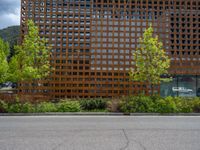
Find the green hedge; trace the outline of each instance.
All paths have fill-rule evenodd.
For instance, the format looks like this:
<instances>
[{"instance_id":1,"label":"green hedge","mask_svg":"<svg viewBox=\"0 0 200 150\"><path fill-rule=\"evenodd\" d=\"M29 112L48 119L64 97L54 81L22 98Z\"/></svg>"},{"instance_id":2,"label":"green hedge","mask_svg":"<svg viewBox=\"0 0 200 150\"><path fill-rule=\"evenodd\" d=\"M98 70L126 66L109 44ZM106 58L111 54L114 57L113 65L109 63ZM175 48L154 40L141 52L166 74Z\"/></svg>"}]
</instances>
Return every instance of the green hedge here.
<instances>
[{"instance_id":1,"label":"green hedge","mask_svg":"<svg viewBox=\"0 0 200 150\"><path fill-rule=\"evenodd\" d=\"M54 103L48 102L43 102L39 103L37 106L36 104L35 111L38 112L57 112L58 111L56 105Z\"/></svg>"},{"instance_id":2,"label":"green hedge","mask_svg":"<svg viewBox=\"0 0 200 150\"><path fill-rule=\"evenodd\" d=\"M122 98L121 102L120 103L120 110L123 112L143 112L141 113L150 112L154 112L154 104L151 98L150 97L140 96L128 96L130 97L126 97Z\"/></svg>"},{"instance_id":3,"label":"green hedge","mask_svg":"<svg viewBox=\"0 0 200 150\"><path fill-rule=\"evenodd\" d=\"M200 99L199 98L195 98L190 105L192 106L193 112L200 113Z\"/></svg>"},{"instance_id":4,"label":"green hedge","mask_svg":"<svg viewBox=\"0 0 200 150\"><path fill-rule=\"evenodd\" d=\"M100 112L111 111L116 110L113 112L118 112L133 113L137 112L138 113L189 113L191 112L200 113L200 98L197 97L193 98L172 97L168 97L164 98L157 96L152 97L148 96L127 96L129 97L124 97L119 100L117 100L117 104L112 102L107 99L98 98L94 99L80 99L75 101L67 99L59 101L58 103L47 102L43 102L35 104L32 104L28 102L24 103L20 102L21 101L17 99L15 102L11 103L7 103L3 101L0 100L0 113L17 113L40 112L72 112L89 111ZM115 108L116 109L112 109L110 108Z\"/></svg>"},{"instance_id":5,"label":"green hedge","mask_svg":"<svg viewBox=\"0 0 200 150\"><path fill-rule=\"evenodd\" d=\"M160 97L140 96L129 96L121 99L120 105L120 109L122 112L131 113L136 113L134 112L141 113L185 113L196 112L200 112L200 98L192 98L172 97L168 97L164 98Z\"/></svg>"},{"instance_id":6,"label":"green hedge","mask_svg":"<svg viewBox=\"0 0 200 150\"><path fill-rule=\"evenodd\" d=\"M80 105L83 111L84 110L92 111L95 110L105 110L107 105L107 100L105 99L99 98L95 98L97 99L81 99L80 101Z\"/></svg>"},{"instance_id":7,"label":"green hedge","mask_svg":"<svg viewBox=\"0 0 200 150\"><path fill-rule=\"evenodd\" d=\"M37 113L44 112L77 112L81 111L80 105L78 101L61 100L61 101L57 103L47 102L43 102L36 104L32 104L28 102L24 103L19 102L19 100L18 100L13 103L6 103L2 101L0 101L0 113L26 113L39 112Z\"/></svg>"},{"instance_id":8,"label":"green hedge","mask_svg":"<svg viewBox=\"0 0 200 150\"><path fill-rule=\"evenodd\" d=\"M7 106L8 108L7 103L3 102L5 101L0 100L0 113L6 113L7 111Z\"/></svg>"},{"instance_id":9,"label":"green hedge","mask_svg":"<svg viewBox=\"0 0 200 150\"><path fill-rule=\"evenodd\" d=\"M57 108L58 112L80 112L81 110L80 103L77 101L71 101L64 100L60 101L57 105Z\"/></svg>"}]
</instances>

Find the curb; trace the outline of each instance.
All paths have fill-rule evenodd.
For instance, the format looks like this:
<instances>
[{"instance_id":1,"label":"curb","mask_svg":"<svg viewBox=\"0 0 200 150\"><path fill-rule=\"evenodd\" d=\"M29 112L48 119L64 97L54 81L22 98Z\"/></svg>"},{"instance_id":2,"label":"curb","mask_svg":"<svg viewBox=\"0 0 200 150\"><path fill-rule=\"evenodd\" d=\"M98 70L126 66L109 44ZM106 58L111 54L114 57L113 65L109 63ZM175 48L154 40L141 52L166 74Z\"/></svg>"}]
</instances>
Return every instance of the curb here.
<instances>
[{"instance_id":1,"label":"curb","mask_svg":"<svg viewBox=\"0 0 200 150\"><path fill-rule=\"evenodd\" d=\"M130 113L130 116L200 116L200 113Z\"/></svg>"},{"instance_id":2,"label":"curb","mask_svg":"<svg viewBox=\"0 0 200 150\"><path fill-rule=\"evenodd\" d=\"M59 113L61 112L54 113L49 112L45 113L0 113L0 116L122 116L125 114L121 113L111 113L107 112L109 113L105 112L65 112L61 113L63 112Z\"/></svg>"},{"instance_id":3,"label":"curb","mask_svg":"<svg viewBox=\"0 0 200 150\"><path fill-rule=\"evenodd\" d=\"M156 113L120 113L104 112L62 112L64 113L60 112L55 113L51 112L46 112L48 113L0 113L0 116L200 116L200 113L162 113L164 114Z\"/></svg>"}]
</instances>

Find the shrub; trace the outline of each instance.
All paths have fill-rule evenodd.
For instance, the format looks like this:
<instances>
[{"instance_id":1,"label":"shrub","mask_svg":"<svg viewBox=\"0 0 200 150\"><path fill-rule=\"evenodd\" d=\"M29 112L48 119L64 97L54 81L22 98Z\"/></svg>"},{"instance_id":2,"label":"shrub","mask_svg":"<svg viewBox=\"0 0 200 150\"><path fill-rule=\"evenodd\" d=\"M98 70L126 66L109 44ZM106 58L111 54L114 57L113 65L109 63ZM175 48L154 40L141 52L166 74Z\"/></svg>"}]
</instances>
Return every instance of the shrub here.
<instances>
[{"instance_id":1,"label":"shrub","mask_svg":"<svg viewBox=\"0 0 200 150\"><path fill-rule=\"evenodd\" d=\"M159 99L157 102L156 100L155 107L156 105L155 110L156 108L155 112L162 113L173 113L177 112L177 109L176 104L173 97L167 97L164 99Z\"/></svg>"},{"instance_id":2,"label":"shrub","mask_svg":"<svg viewBox=\"0 0 200 150\"><path fill-rule=\"evenodd\" d=\"M8 107L7 103L3 102L5 101L0 100L0 113L6 113L7 111L7 107Z\"/></svg>"},{"instance_id":3,"label":"shrub","mask_svg":"<svg viewBox=\"0 0 200 150\"><path fill-rule=\"evenodd\" d=\"M7 111L10 113L20 113L21 111L22 104L20 103L18 97L15 102L8 104Z\"/></svg>"},{"instance_id":4,"label":"shrub","mask_svg":"<svg viewBox=\"0 0 200 150\"><path fill-rule=\"evenodd\" d=\"M151 100L155 103L161 99L162 99L164 98L158 95L152 95L154 96L150 96Z\"/></svg>"},{"instance_id":5,"label":"shrub","mask_svg":"<svg viewBox=\"0 0 200 150\"><path fill-rule=\"evenodd\" d=\"M133 112L131 113L140 112L144 112L149 113L147 112L166 113L174 113L181 112L188 113L193 111L197 112L200 111L200 102L196 100L195 102L192 102L191 99L179 97L170 97L162 98L158 96L149 97L147 96L131 96L122 98L120 104L120 110L123 112Z\"/></svg>"},{"instance_id":6,"label":"shrub","mask_svg":"<svg viewBox=\"0 0 200 150\"><path fill-rule=\"evenodd\" d=\"M140 99L137 99L140 101L137 101L138 106L137 111L138 112L154 112L154 106L155 108L154 103L151 97L144 96L140 96Z\"/></svg>"},{"instance_id":7,"label":"shrub","mask_svg":"<svg viewBox=\"0 0 200 150\"><path fill-rule=\"evenodd\" d=\"M154 112L154 104L151 98L152 97L144 96L130 96L128 97L124 97L120 103L120 110L124 112L130 112L128 113L133 112L131 113L138 112Z\"/></svg>"},{"instance_id":8,"label":"shrub","mask_svg":"<svg viewBox=\"0 0 200 150\"><path fill-rule=\"evenodd\" d=\"M17 113L24 112L22 113L35 112L80 112L82 107L83 111L104 112L107 111L106 107L107 105L108 110L112 112L116 112L120 111L130 113L138 112L145 113L143 112L149 113L147 112L166 113L176 113L180 112L187 113L194 112L199 113L200 111L200 98L192 98L174 97L170 97L162 98L158 96L149 97L147 96L129 96L127 97L123 97L120 99L113 99L109 101L105 99L97 98L99 99L84 99L80 101L61 100L60 102L56 104L51 102L42 102L35 105L32 104L28 102L24 103L20 103L19 99L16 99L15 102L9 103L0 100L0 113L4 113L6 112L13 113Z\"/></svg>"},{"instance_id":9,"label":"shrub","mask_svg":"<svg viewBox=\"0 0 200 150\"><path fill-rule=\"evenodd\" d=\"M30 113L35 111L35 110L32 104L28 102L27 102L23 104L22 104L20 113L21 112L26 113Z\"/></svg>"},{"instance_id":10,"label":"shrub","mask_svg":"<svg viewBox=\"0 0 200 150\"><path fill-rule=\"evenodd\" d=\"M174 100L176 104L177 110L177 112L184 113L188 113L192 112L192 104L191 106L192 100L191 99L180 97L174 97Z\"/></svg>"},{"instance_id":11,"label":"shrub","mask_svg":"<svg viewBox=\"0 0 200 150\"><path fill-rule=\"evenodd\" d=\"M40 103L37 105L36 112L56 112L57 110L56 105L54 103L48 102L43 102L41 103Z\"/></svg>"},{"instance_id":12,"label":"shrub","mask_svg":"<svg viewBox=\"0 0 200 150\"><path fill-rule=\"evenodd\" d=\"M62 100L57 104L57 110L60 112L79 112L81 110L80 105L81 104L77 101Z\"/></svg>"},{"instance_id":13,"label":"shrub","mask_svg":"<svg viewBox=\"0 0 200 150\"><path fill-rule=\"evenodd\" d=\"M82 109L85 110L101 109L106 109L107 101L104 99L99 98L97 99L86 99L80 100L80 104Z\"/></svg>"},{"instance_id":14,"label":"shrub","mask_svg":"<svg viewBox=\"0 0 200 150\"><path fill-rule=\"evenodd\" d=\"M199 98L195 98L191 103L192 111L196 113L200 113L200 99Z\"/></svg>"},{"instance_id":15,"label":"shrub","mask_svg":"<svg viewBox=\"0 0 200 150\"><path fill-rule=\"evenodd\" d=\"M128 113L126 112L132 112L132 113L136 112L136 106L134 100L135 102L136 97L132 96L127 96L129 97L123 97L120 102L120 111Z\"/></svg>"}]
</instances>

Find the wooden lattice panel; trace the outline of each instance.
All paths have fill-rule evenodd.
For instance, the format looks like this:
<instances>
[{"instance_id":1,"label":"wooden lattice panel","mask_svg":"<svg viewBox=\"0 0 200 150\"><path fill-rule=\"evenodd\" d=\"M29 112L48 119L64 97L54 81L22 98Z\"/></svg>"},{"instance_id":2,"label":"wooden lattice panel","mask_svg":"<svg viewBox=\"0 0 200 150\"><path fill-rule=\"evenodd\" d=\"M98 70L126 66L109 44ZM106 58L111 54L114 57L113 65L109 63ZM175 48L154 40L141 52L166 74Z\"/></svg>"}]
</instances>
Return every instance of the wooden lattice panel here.
<instances>
[{"instance_id":1,"label":"wooden lattice panel","mask_svg":"<svg viewBox=\"0 0 200 150\"><path fill-rule=\"evenodd\" d=\"M49 43L52 47L52 55L50 59L51 63L56 69L51 75L47 84L42 90L46 89L52 98L77 97L114 97L131 94L136 94L144 90L148 94L148 86L144 84L129 81L128 72L131 65L132 53L136 48L138 44L138 40L142 35L145 29L151 24L159 38L164 43L164 48L171 59L171 63L170 74L191 74L196 75L200 73L199 69L200 17L200 1L196 0L105 0L22 0L21 19L21 40L27 31L25 24L28 18L33 19L40 30L40 36L48 39ZM30 92L33 90L26 90L22 83L21 92Z\"/></svg>"}]
</instances>

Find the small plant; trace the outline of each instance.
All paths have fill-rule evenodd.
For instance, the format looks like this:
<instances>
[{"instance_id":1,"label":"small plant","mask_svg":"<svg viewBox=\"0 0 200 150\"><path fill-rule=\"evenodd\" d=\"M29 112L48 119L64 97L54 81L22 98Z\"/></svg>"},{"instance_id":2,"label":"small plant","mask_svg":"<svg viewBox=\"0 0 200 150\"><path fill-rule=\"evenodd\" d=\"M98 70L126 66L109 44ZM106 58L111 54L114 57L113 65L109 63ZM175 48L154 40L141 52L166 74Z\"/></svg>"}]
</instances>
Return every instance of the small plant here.
<instances>
[{"instance_id":1,"label":"small plant","mask_svg":"<svg viewBox=\"0 0 200 150\"><path fill-rule=\"evenodd\" d=\"M21 105L21 109L20 112L25 113L30 113L35 111L35 110L32 104L28 102L25 103Z\"/></svg>"},{"instance_id":2,"label":"small plant","mask_svg":"<svg viewBox=\"0 0 200 150\"><path fill-rule=\"evenodd\" d=\"M156 100L156 105L155 109L156 108L155 112L162 113L173 113L177 112L177 109L176 104L173 98L174 97L166 97L165 99L161 99L157 101Z\"/></svg>"},{"instance_id":3,"label":"small plant","mask_svg":"<svg viewBox=\"0 0 200 150\"><path fill-rule=\"evenodd\" d=\"M180 97L170 97L162 98L158 96L154 96L150 97L146 96L131 96L122 98L120 104L120 108L122 112L132 112L132 113L136 112L141 113L139 112L144 112L149 113L147 112L164 113L181 113L181 112L185 113L196 112L200 112L200 100L197 98L194 100L186 98Z\"/></svg>"},{"instance_id":4,"label":"small plant","mask_svg":"<svg viewBox=\"0 0 200 150\"><path fill-rule=\"evenodd\" d=\"M96 109L102 109L100 110L105 109L106 109L107 103L108 102L104 99L99 98L97 99L85 99L80 101L81 108L84 110L90 110L88 111Z\"/></svg>"},{"instance_id":5,"label":"small plant","mask_svg":"<svg viewBox=\"0 0 200 150\"><path fill-rule=\"evenodd\" d=\"M21 111L22 104L20 103L19 98L16 98L15 102L8 104L7 111L10 113L20 113Z\"/></svg>"},{"instance_id":6,"label":"small plant","mask_svg":"<svg viewBox=\"0 0 200 150\"><path fill-rule=\"evenodd\" d=\"M120 107L121 111L126 112L132 113L137 112L143 112L141 113L148 112L154 112L154 104L151 98L152 97L142 96L130 96L128 97L124 97L121 102L120 105Z\"/></svg>"},{"instance_id":7,"label":"small plant","mask_svg":"<svg viewBox=\"0 0 200 150\"><path fill-rule=\"evenodd\" d=\"M8 107L7 103L3 102L5 101L0 100L0 113L6 113L7 111L7 107Z\"/></svg>"},{"instance_id":8,"label":"small plant","mask_svg":"<svg viewBox=\"0 0 200 150\"><path fill-rule=\"evenodd\" d=\"M198 113L200 113L200 99L199 98L195 98L192 102L191 104L193 112Z\"/></svg>"},{"instance_id":9,"label":"small plant","mask_svg":"<svg viewBox=\"0 0 200 150\"><path fill-rule=\"evenodd\" d=\"M135 104L135 99L138 98L133 96L129 96L127 97L123 97L120 102L120 111L128 113L132 112L132 113L136 112L136 108L137 106Z\"/></svg>"},{"instance_id":10,"label":"small plant","mask_svg":"<svg viewBox=\"0 0 200 150\"><path fill-rule=\"evenodd\" d=\"M146 96L140 95L142 96L133 96L123 97L120 99L113 99L109 101L105 99L97 98L99 99L84 99L79 101L65 100L61 100L60 102L56 103L48 102L44 102L38 103L34 105L28 102L24 103L20 102L18 97L14 102L7 103L3 101L0 100L0 113L7 113L5 112L14 113L49 112L79 112L82 110L83 112L87 111L92 112L108 112L106 111L115 112L120 112L118 111L129 113L147 113L151 112L160 113L188 113L192 112L199 113L200 111L200 98L196 97L197 98L172 97L169 97L163 98L159 96Z\"/></svg>"},{"instance_id":11,"label":"small plant","mask_svg":"<svg viewBox=\"0 0 200 150\"><path fill-rule=\"evenodd\" d=\"M41 103L40 103L37 105L36 112L56 112L57 110L57 109L54 103L48 102L43 102Z\"/></svg>"},{"instance_id":12,"label":"small plant","mask_svg":"<svg viewBox=\"0 0 200 150\"><path fill-rule=\"evenodd\" d=\"M80 103L77 101L62 100L57 104L57 108L58 112L79 112L81 110Z\"/></svg>"},{"instance_id":13,"label":"small plant","mask_svg":"<svg viewBox=\"0 0 200 150\"><path fill-rule=\"evenodd\" d=\"M176 104L177 110L177 112L184 113L189 113L193 111L192 108L192 104L193 100L187 98L175 97L174 96L174 100Z\"/></svg>"}]
</instances>

